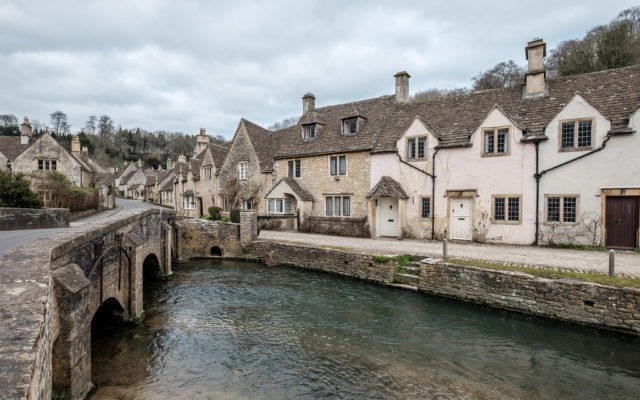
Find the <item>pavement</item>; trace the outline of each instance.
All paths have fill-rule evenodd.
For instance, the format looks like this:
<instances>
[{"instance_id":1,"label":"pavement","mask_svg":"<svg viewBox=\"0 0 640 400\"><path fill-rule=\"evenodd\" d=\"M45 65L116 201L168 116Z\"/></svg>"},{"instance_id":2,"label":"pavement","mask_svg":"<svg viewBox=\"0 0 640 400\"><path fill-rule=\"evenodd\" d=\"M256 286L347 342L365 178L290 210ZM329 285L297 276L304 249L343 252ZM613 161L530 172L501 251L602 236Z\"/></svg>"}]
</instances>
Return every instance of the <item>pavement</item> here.
<instances>
[{"instance_id":1,"label":"pavement","mask_svg":"<svg viewBox=\"0 0 640 400\"><path fill-rule=\"evenodd\" d=\"M58 232L61 232L69 228L57 228L53 229L36 229L26 230L0 231L0 259L9 250L23 245L37 239L50 236ZM111 210L106 210L77 220L70 223L70 229L88 224L98 224L107 221L125 210L153 208L161 208L158 206L135 200L116 198L116 208Z\"/></svg>"},{"instance_id":2,"label":"pavement","mask_svg":"<svg viewBox=\"0 0 640 400\"><path fill-rule=\"evenodd\" d=\"M592 251L538 247L517 245L501 245L458 242L448 242L448 254L450 258L466 259L512 265L571 270L586 272L608 273L609 264L609 253L604 251ZM350 250L376 255L388 255L407 254L422 255L437 258L442 258L442 241L403 239L368 239L290 232L261 230L259 238L288 243L293 243ZM615 275L623 275L640 278L640 254L627 251L616 251L615 260Z\"/></svg>"}]
</instances>

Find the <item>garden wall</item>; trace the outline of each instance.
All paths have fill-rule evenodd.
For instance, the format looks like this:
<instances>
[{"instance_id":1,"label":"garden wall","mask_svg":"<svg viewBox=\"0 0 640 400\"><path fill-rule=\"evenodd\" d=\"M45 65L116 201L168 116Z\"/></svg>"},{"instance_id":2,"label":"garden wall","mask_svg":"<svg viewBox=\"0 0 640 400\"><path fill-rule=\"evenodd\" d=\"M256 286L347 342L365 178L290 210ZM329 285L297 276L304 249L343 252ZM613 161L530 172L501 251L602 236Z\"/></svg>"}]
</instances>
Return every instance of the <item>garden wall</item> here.
<instances>
[{"instance_id":1,"label":"garden wall","mask_svg":"<svg viewBox=\"0 0 640 400\"><path fill-rule=\"evenodd\" d=\"M0 230L8 230L43 229L52 228L62 228L69 227L70 221L69 209L57 208L44 208L40 209L18 208L0 208Z\"/></svg>"}]
</instances>

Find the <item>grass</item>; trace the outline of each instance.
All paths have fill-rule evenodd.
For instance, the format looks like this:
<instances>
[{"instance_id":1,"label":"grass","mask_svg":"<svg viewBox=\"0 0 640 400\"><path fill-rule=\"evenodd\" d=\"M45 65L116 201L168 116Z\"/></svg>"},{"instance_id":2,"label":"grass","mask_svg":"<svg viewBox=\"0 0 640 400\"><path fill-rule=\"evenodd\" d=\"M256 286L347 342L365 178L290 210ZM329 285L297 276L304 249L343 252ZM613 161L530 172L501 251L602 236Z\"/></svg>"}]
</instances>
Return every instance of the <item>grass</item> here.
<instances>
[{"instance_id":1,"label":"grass","mask_svg":"<svg viewBox=\"0 0 640 400\"><path fill-rule=\"evenodd\" d=\"M640 279L616 276L612 277L603 274L593 273L586 273L571 271L560 271L529 267L508 266L499 264L471 260L453 259L446 259L447 262L458 265L467 266L471 266L486 269L523 272L538 277L553 279L559 279L566 278L586 282L596 283L604 285L620 287L631 287L640 288Z\"/></svg>"},{"instance_id":2,"label":"grass","mask_svg":"<svg viewBox=\"0 0 640 400\"><path fill-rule=\"evenodd\" d=\"M636 247L633 251L637 253L640 253L640 246L638 247Z\"/></svg>"},{"instance_id":3,"label":"grass","mask_svg":"<svg viewBox=\"0 0 640 400\"><path fill-rule=\"evenodd\" d=\"M398 266L401 267L408 266L411 261L417 261L422 260L425 256L417 256L409 254L402 254L404 255L391 256L393 257L385 256L373 256L373 261L381 263L386 263L392 261L398 262Z\"/></svg>"}]
</instances>

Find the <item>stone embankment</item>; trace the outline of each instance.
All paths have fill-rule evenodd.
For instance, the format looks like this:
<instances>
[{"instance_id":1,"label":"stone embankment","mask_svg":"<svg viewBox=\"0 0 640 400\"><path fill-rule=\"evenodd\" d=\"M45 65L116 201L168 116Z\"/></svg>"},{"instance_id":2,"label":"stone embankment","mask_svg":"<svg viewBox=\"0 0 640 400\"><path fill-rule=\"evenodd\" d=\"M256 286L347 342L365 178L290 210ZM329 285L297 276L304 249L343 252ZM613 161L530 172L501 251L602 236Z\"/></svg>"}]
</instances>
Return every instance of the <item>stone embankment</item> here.
<instances>
[{"instance_id":1,"label":"stone embankment","mask_svg":"<svg viewBox=\"0 0 640 400\"><path fill-rule=\"evenodd\" d=\"M16 230L35 229L64 228L70 226L70 216L69 209L53 208L32 209L28 208L0 208L0 231Z\"/></svg>"}]
</instances>

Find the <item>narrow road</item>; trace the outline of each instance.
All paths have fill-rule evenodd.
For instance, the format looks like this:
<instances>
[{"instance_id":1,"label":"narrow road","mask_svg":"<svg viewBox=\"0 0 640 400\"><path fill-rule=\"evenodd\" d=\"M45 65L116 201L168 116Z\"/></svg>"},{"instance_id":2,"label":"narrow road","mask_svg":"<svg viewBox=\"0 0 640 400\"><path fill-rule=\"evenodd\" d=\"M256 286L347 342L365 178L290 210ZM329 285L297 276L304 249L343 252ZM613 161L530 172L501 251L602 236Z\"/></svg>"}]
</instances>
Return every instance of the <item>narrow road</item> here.
<instances>
[{"instance_id":1,"label":"narrow road","mask_svg":"<svg viewBox=\"0 0 640 400\"><path fill-rule=\"evenodd\" d=\"M9 250L23 245L31 241L51 235L58 232L63 231L68 228L57 228L53 229L38 229L26 230L0 231L0 259ZM133 209L161 208L160 207L140 201L117 198L116 203L117 207L112 210L107 210L75 221L70 224L72 228L82 226L88 224L97 224L108 220L116 216L123 211Z\"/></svg>"},{"instance_id":2,"label":"narrow road","mask_svg":"<svg viewBox=\"0 0 640 400\"><path fill-rule=\"evenodd\" d=\"M513 245L501 245L455 242L449 242L448 253L450 258L468 259L512 265L522 265L534 267L548 267L589 272L608 273L609 253L602 251L589 251ZM442 242L438 241L405 239L406 240L349 238L316 234L262 230L258 238L288 243L297 243L314 246L346 249L376 255L401 254L411 254L435 257L442 257ZM640 254L627 251L616 252L616 273L633 277L640 278Z\"/></svg>"}]
</instances>

